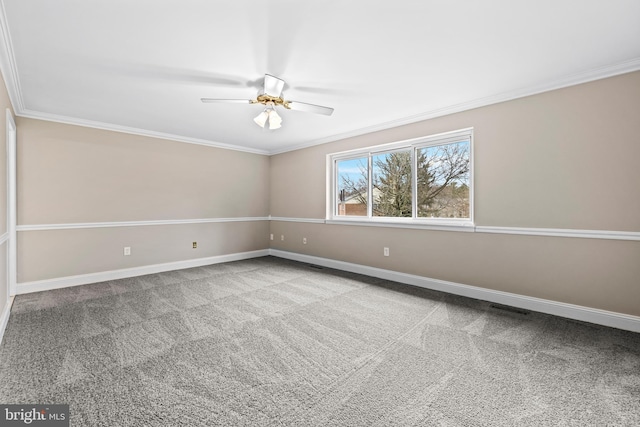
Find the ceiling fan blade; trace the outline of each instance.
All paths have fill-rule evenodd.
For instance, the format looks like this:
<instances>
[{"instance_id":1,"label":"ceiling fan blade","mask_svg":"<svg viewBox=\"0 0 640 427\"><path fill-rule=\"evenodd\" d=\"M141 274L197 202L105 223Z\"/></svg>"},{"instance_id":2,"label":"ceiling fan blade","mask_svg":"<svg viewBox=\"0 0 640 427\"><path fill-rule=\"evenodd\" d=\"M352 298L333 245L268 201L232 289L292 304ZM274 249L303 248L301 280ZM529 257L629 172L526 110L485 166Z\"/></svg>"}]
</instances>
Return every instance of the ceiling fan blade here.
<instances>
[{"instance_id":1,"label":"ceiling fan blade","mask_svg":"<svg viewBox=\"0 0 640 427\"><path fill-rule=\"evenodd\" d=\"M219 99L205 98L201 98L202 103L235 103L250 104L252 100L240 99Z\"/></svg>"},{"instance_id":2,"label":"ceiling fan blade","mask_svg":"<svg viewBox=\"0 0 640 427\"><path fill-rule=\"evenodd\" d=\"M276 97L280 97L285 84L284 80L278 78L269 74L265 74L264 83L264 92L269 95Z\"/></svg>"},{"instance_id":3,"label":"ceiling fan blade","mask_svg":"<svg viewBox=\"0 0 640 427\"><path fill-rule=\"evenodd\" d=\"M325 115L329 116L333 113L334 109L329 107L327 107L311 104L293 101L288 101L287 105L288 105L290 109L295 110Z\"/></svg>"}]
</instances>

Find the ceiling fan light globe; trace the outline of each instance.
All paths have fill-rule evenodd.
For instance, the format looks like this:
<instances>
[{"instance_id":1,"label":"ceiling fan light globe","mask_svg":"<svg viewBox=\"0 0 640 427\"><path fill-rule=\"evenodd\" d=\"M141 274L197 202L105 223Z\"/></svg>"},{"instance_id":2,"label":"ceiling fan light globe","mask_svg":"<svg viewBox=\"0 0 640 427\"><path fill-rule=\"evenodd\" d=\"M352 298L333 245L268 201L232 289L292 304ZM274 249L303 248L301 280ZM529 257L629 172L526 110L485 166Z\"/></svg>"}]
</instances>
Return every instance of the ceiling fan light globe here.
<instances>
[{"instance_id":1,"label":"ceiling fan light globe","mask_svg":"<svg viewBox=\"0 0 640 427\"><path fill-rule=\"evenodd\" d=\"M265 124L269 117L269 113L265 110L259 114L259 115L254 118L254 122L261 127L264 128Z\"/></svg>"},{"instance_id":2,"label":"ceiling fan light globe","mask_svg":"<svg viewBox=\"0 0 640 427\"><path fill-rule=\"evenodd\" d=\"M275 110L271 110L269 113L269 129L277 129L281 127L282 119Z\"/></svg>"},{"instance_id":3,"label":"ceiling fan light globe","mask_svg":"<svg viewBox=\"0 0 640 427\"><path fill-rule=\"evenodd\" d=\"M281 121L276 121L270 120L269 123L269 129L272 130L279 129L281 126Z\"/></svg>"}]
</instances>

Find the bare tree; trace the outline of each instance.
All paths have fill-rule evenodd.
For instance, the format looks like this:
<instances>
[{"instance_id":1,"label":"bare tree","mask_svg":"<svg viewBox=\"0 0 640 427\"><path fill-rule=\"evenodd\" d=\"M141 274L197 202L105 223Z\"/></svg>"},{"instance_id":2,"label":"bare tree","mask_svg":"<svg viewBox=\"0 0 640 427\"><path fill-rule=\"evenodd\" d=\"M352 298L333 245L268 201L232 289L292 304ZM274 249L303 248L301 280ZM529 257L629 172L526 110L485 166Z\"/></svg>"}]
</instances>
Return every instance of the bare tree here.
<instances>
[{"instance_id":1,"label":"bare tree","mask_svg":"<svg viewBox=\"0 0 640 427\"><path fill-rule=\"evenodd\" d=\"M429 216L439 217L446 216L468 217L469 173L470 158L468 142L427 147L417 150L418 155L417 164L417 174L418 216L424 217ZM449 215L442 215L446 210Z\"/></svg>"}]
</instances>

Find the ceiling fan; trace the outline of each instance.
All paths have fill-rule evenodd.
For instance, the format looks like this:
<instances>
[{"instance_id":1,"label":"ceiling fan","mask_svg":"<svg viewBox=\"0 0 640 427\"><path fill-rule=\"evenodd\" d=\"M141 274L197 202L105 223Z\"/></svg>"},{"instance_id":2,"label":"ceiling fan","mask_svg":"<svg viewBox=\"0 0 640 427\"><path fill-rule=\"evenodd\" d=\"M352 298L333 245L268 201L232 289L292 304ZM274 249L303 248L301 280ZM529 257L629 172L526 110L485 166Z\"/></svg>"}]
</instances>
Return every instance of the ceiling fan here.
<instances>
[{"instance_id":1,"label":"ceiling fan","mask_svg":"<svg viewBox=\"0 0 640 427\"><path fill-rule=\"evenodd\" d=\"M253 120L260 126L264 128L267 122L269 123L269 129L277 129L281 127L282 120L274 108L278 105L288 109L308 112L330 116L334 110L333 108L295 101L284 100L282 92L285 84L284 80L265 73L263 89L256 98L247 100L243 99L224 99L200 98L203 103L235 103L258 104L263 104L266 108Z\"/></svg>"}]
</instances>

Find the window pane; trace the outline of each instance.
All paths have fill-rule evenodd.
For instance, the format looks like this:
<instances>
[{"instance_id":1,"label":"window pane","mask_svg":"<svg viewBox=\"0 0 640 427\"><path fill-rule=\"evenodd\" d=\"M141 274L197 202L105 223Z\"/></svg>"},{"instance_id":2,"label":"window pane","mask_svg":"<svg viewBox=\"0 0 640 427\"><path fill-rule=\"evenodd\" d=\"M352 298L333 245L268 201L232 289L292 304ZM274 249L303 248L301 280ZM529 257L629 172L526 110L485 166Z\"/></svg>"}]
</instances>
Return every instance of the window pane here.
<instances>
[{"instance_id":1,"label":"window pane","mask_svg":"<svg viewBox=\"0 0 640 427\"><path fill-rule=\"evenodd\" d=\"M470 146L469 141L462 141L456 143L426 147L417 150L417 181L418 217L449 218L470 218L469 185Z\"/></svg>"},{"instance_id":2,"label":"window pane","mask_svg":"<svg viewBox=\"0 0 640 427\"><path fill-rule=\"evenodd\" d=\"M361 158L336 161L337 169L337 215L362 216L367 216L368 176L368 157Z\"/></svg>"},{"instance_id":3,"label":"window pane","mask_svg":"<svg viewBox=\"0 0 640 427\"><path fill-rule=\"evenodd\" d=\"M391 152L372 156L373 180L373 216L396 217L412 217L412 205L411 152L408 150Z\"/></svg>"}]
</instances>

